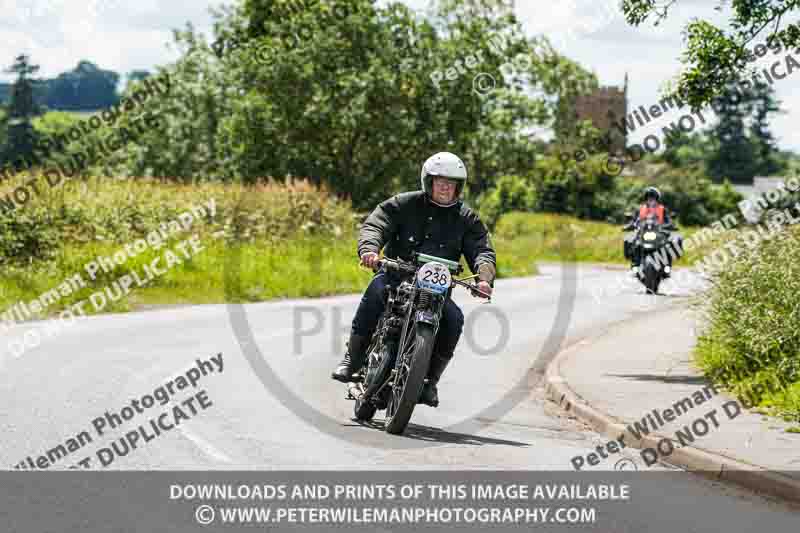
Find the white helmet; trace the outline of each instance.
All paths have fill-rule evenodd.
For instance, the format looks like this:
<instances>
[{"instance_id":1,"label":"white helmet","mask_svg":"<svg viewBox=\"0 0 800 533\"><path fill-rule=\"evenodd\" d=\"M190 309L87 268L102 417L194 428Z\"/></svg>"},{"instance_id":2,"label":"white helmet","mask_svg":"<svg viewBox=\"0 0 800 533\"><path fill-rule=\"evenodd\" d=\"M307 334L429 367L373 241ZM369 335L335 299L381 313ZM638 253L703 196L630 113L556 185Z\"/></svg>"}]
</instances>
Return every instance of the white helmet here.
<instances>
[{"instance_id":1,"label":"white helmet","mask_svg":"<svg viewBox=\"0 0 800 533\"><path fill-rule=\"evenodd\" d=\"M434 176L439 177L444 177L458 181L454 201L450 204L444 205L433 202L435 204L444 207L448 207L455 204L462 190L467 178L466 166L460 158L449 152L439 152L428 158L423 164L421 174L421 181L422 189L430 198L432 189L432 179Z\"/></svg>"}]
</instances>

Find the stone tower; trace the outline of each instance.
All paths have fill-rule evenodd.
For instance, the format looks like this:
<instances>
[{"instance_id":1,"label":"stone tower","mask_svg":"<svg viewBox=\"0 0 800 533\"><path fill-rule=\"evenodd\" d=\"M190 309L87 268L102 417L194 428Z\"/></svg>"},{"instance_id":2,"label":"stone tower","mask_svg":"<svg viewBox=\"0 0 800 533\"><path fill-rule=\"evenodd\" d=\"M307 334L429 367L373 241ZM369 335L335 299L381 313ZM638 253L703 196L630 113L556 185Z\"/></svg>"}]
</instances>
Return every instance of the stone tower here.
<instances>
[{"instance_id":1,"label":"stone tower","mask_svg":"<svg viewBox=\"0 0 800 533\"><path fill-rule=\"evenodd\" d=\"M604 86L597 89L591 94L583 96L577 96L574 103L575 120L591 120L595 127L604 133L608 132L612 141L610 150L616 152L624 150L627 141L626 137L614 124L624 119L627 113L627 93L628 77L626 73L624 86L620 88L616 86Z\"/></svg>"}]
</instances>

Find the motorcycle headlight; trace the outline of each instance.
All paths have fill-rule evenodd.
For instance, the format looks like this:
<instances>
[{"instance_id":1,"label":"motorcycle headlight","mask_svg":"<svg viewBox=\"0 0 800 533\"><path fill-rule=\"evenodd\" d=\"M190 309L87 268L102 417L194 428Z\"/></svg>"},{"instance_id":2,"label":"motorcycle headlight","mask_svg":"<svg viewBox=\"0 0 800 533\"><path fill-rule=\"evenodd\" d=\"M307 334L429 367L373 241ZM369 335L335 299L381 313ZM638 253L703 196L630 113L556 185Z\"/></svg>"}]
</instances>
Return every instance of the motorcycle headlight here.
<instances>
[{"instance_id":1,"label":"motorcycle headlight","mask_svg":"<svg viewBox=\"0 0 800 533\"><path fill-rule=\"evenodd\" d=\"M643 240L647 241L651 241L656 240L657 236L656 232L650 231L649 232L645 232L643 235Z\"/></svg>"}]
</instances>

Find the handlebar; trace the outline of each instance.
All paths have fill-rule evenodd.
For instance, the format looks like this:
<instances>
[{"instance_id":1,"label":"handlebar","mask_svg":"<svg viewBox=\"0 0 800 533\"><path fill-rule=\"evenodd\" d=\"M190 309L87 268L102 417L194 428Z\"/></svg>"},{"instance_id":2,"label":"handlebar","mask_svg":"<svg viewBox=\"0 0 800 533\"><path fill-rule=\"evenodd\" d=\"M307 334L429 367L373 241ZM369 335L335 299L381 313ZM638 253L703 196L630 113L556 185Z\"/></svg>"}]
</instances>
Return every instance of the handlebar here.
<instances>
[{"instance_id":1,"label":"handlebar","mask_svg":"<svg viewBox=\"0 0 800 533\"><path fill-rule=\"evenodd\" d=\"M453 283L464 287L471 291L472 294L476 293L482 295L486 298L488 302L491 302L491 295L477 288L477 285L464 282L463 280L453 279Z\"/></svg>"},{"instance_id":2,"label":"handlebar","mask_svg":"<svg viewBox=\"0 0 800 533\"><path fill-rule=\"evenodd\" d=\"M384 258L377 261L373 271L385 270L414 275L417 271L417 267L413 263L409 263L399 259L394 260L392 259ZM476 293L482 295L491 303L491 295L477 288L477 284L471 284L463 281L467 279L476 278L477 274L466 278L460 279L452 278L453 284L462 286L470 290L473 295Z\"/></svg>"},{"instance_id":3,"label":"handlebar","mask_svg":"<svg viewBox=\"0 0 800 533\"><path fill-rule=\"evenodd\" d=\"M679 228L673 224L662 224L657 227L661 231L678 231ZM625 232L626 231L631 231L638 230L639 225L633 225L629 224L622 227L621 231Z\"/></svg>"},{"instance_id":4,"label":"handlebar","mask_svg":"<svg viewBox=\"0 0 800 533\"><path fill-rule=\"evenodd\" d=\"M401 259L395 260L384 258L377 261L376 266L377 267L372 270L376 272L382 269L402 273L414 274L417 269L413 264L400 260Z\"/></svg>"}]
</instances>

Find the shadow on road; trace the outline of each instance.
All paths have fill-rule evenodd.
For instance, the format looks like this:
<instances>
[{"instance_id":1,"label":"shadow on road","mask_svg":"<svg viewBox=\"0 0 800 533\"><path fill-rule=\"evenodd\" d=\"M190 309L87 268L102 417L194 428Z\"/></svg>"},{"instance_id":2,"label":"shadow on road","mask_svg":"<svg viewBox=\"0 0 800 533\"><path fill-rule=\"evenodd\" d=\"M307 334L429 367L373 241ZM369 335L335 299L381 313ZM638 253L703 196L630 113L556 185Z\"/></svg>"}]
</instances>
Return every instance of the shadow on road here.
<instances>
[{"instance_id":1,"label":"shadow on road","mask_svg":"<svg viewBox=\"0 0 800 533\"><path fill-rule=\"evenodd\" d=\"M530 444L522 442L447 431L437 428L413 424L409 424L402 437L421 441L454 444L478 446L489 445L505 445L519 447L528 447ZM385 426L383 421L376 421L362 422L352 419L355 424L377 430L384 431Z\"/></svg>"},{"instance_id":2,"label":"shadow on road","mask_svg":"<svg viewBox=\"0 0 800 533\"><path fill-rule=\"evenodd\" d=\"M705 385L709 382L702 376L679 375L663 375L641 374L605 374L606 376L617 377L642 381L656 381L666 383L675 383L693 385Z\"/></svg>"}]
</instances>

